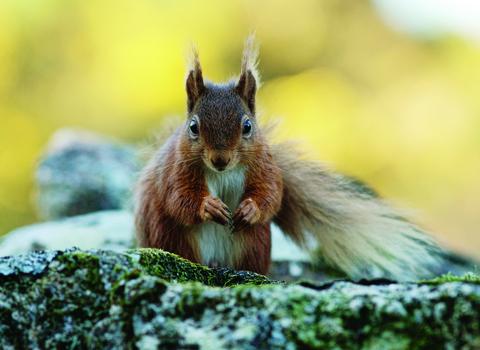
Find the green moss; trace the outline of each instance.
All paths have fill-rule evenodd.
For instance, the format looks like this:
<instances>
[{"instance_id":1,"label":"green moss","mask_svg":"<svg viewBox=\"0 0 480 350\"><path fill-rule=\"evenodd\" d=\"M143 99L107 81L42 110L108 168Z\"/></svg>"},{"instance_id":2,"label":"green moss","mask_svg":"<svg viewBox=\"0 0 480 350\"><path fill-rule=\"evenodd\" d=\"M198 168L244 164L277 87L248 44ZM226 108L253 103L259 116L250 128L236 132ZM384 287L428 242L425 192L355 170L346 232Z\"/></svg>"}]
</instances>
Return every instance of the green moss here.
<instances>
[{"instance_id":1,"label":"green moss","mask_svg":"<svg viewBox=\"0 0 480 350\"><path fill-rule=\"evenodd\" d=\"M58 261L63 264L61 271L68 277L72 276L76 274L78 275L82 274L85 279L85 283L88 284L88 288L104 287L100 282L101 281L100 268L100 258L92 253L79 251L76 251L69 254L63 254L58 257ZM104 292L104 289L100 290Z\"/></svg>"},{"instance_id":2,"label":"green moss","mask_svg":"<svg viewBox=\"0 0 480 350\"><path fill-rule=\"evenodd\" d=\"M469 283L480 284L480 277L476 274L471 272L467 273L463 276L455 276L453 275L449 272L448 274L444 274L440 277L428 280L423 280L418 283L425 284L441 284L449 282L458 282Z\"/></svg>"},{"instance_id":3,"label":"green moss","mask_svg":"<svg viewBox=\"0 0 480 350\"><path fill-rule=\"evenodd\" d=\"M109 299L111 304L121 304L120 300L119 295L123 295L126 282L133 280L138 278L144 274L141 270L137 269L133 269L133 270L125 272L121 277L113 286L110 292L110 297Z\"/></svg>"},{"instance_id":4,"label":"green moss","mask_svg":"<svg viewBox=\"0 0 480 350\"><path fill-rule=\"evenodd\" d=\"M197 281L210 286L212 283L213 275L209 269L203 266L191 263L189 261L174 254L168 253L158 249L144 248L143 249L129 250L128 253L138 253L140 257L139 261L140 265L144 267L149 274L159 277L170 282L175 282L184 283L192 281Z\"/></svg>"},{"instance_id":5,"label":"green moss","mask_svg":"<svg viewBox=\"0 0 480 350\"><path fill-rule=\"evenodd\" d=\"M387 332L382 333L378 336L370 338L365 344L364 348L372 350L386 350L384 349L393 350L398 350L411 349L414 347L419 347L417 342L414 346L412 343L412 339L409 338L408 335L395 334L394 332Z\"/></svg>"},{"instance_id":6,"label":"green moss","mask_svg":"<svg viewBox=\"0 0 480 350\"><path fill-rule=\"evenodd\" d=\"M221 268L211 269L191 262L174 254L151 248L144 248L142 249L130 250L126 253L139 255L139 264L144 267L149 274L159 277L169 282L175 283L198 282L208 286L225 287L231 287L244 284L259 285L275 283L275 284L283 282L273 281L264 276L252 272L244 271L237 271L227 268Z\"/></svg>"}]
</instances>

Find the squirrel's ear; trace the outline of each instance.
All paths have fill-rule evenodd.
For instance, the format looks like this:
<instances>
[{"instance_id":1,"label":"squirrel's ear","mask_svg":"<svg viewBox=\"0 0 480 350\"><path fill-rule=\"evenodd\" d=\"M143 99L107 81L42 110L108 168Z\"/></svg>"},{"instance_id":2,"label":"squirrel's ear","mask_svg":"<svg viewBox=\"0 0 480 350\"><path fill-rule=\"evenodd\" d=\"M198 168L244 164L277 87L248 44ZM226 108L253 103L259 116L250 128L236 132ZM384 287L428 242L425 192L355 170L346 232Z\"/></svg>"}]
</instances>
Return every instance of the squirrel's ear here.
<instances>
[{"instance_id":1,"label":"squirrel's ear","mask_svg":"<svg viewBox=\"0 0 480 350\"><path fill-rule=\"evenodd\" d=\"M188 67L188 71L186 81L187 103L188 112L192 111L196 103L200 97L206 89L204 83L203 77L197 50L194 44L192 42L189 57L187 61Z\"/></svg>"},{"instance_id":2,"label":"squirrel's ear","mask_svg":"<svg viewBox=\"0 0 480 350\"><path fill-rule=\"evenodd\" d=\"M247 40L245 44L245 48L243 53L242 70L239 80L235 88L238 94L247 105L251 113L255 114L255 95L259 84L258 79L258 74L256 69L258 52L258 44L255 40L255 36L253 33Z\"/></svg>"}]
</instances>

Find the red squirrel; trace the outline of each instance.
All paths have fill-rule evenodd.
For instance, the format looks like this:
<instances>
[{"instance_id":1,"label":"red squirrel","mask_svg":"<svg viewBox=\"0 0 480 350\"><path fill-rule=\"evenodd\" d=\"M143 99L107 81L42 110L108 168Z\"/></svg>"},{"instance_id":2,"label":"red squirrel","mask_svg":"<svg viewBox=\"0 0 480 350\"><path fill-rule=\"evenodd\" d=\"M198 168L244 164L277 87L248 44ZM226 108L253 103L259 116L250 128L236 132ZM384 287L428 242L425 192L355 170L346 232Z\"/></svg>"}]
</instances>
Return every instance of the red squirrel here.
<instances>
[{"instance_id":1,"label":"red squirrel","mask_svg":"<svg viewBox=\"0 0 480 350\"><path fill-rule=\"evenodd\" d=\"M187 111L185 122L152 157L142 173L136 193L135 215L138 246L159 248L208 267L227 267L267 274L271 261L271 222L277 224L284 234L300 246L316 254L321 253L326 260L342 269L352 277L362 277L369 274L365 270L380 270L397 279L407 279L421 276L437 263L439 248L435 241L428 233L405 218L405 214L378 197L366 186L329 170L320 162L308 161L288 143L270 146L257 121L256 108L256 94L259 83L256 67L258 47L253 36L246 41L240 77L223 84L216 84L204 79L197 50L193 45L186 79Z\"/></svg>"}]
</instances>

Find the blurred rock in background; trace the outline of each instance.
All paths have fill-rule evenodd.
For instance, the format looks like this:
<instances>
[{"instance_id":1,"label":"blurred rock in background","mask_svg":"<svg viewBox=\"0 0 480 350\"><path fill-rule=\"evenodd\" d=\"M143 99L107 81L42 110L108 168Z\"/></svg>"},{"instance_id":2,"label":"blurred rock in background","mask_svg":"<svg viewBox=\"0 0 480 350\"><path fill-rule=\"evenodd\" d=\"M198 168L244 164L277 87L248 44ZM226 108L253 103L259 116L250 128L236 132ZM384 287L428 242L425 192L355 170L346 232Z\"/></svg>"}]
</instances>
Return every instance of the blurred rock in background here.
<instances>
[{"instance_id":1,"label":"blurred rock in background","mask_svg":"<svg viewBox=\"0 0 480 350\"><path fill-rule=\"evenodd\" d=\"M44 220L51 220L103 210L122 209L129 205L135 175L140 169L134 148L92 132L74 129L63 128L56 132L47 146L44 154L36 171L36 180L38 187L38 213L40 218Z\"/></svg>"},{"instance_id":2,"label":"blurred rock in background","mask_svg":"<svg viewBox=\"0 0 480 350\"><path fill-rule=\"evenodd\" d=\"M135 148L131 146L97 133L80 129L62 128L53 135L40 158L35 174L37 187L36 192L38 216L47 222L19 228L4 236L0 246L0 256L23 254L33 250L51 250L64 249L75 246L84 249L99 248L120 251L135 247L134 238L133 217L132 212L124 209L131 207L131 196L136 174L140 167Z\"/></svg>"}]
</instances>

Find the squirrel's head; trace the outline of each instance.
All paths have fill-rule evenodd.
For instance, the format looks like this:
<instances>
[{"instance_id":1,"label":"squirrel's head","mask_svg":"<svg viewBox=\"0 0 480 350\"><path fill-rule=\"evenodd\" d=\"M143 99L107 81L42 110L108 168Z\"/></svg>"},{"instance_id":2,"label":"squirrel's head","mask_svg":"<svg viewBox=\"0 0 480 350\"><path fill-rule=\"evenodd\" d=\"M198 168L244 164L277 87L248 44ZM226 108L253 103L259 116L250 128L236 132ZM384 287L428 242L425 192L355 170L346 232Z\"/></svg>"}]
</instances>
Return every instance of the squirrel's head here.
<instances>
[{"instance_id":1,"label":"squirrel's head","mask_svg":"<svg viewBox=\"0 0 480 350\"><path fill-rule=\"evenodd\" d=\"M214 171L227 171L232 169L243 159L253 156L252 148L255 139L259 132L257 125L255 111L255 96L258 85L256 66L257 48L253 35L246 42L243 58L241 74L239 78L224 84L216 84L204 80L197 52L193 46L186 81L187 103L187 119L183 130L185 138L190 144L191 149L201 156L206 165Z\"/></svg>"}]
</instances>

